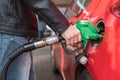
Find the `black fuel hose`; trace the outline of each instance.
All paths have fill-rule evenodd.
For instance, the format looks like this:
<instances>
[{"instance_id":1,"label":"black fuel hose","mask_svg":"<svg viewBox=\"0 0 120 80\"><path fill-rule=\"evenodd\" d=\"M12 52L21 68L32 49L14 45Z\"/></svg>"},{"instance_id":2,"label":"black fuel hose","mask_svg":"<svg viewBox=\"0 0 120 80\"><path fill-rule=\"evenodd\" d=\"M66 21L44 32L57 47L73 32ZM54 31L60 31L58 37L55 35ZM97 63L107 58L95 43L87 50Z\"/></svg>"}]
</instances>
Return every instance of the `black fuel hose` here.
<instances>
[{"instance_id":1,"label":"black fuel hose","mask_svg":"<svg viewBox=\"0 0 120 80\"><path fill-rule=\"evenodd\" d=\"M57 42L62 42L64 39L62 37L52 36L53 37L48 37L39 41L34 42L30 42L26 44L23 45L17 49L13 52L11 52L13 53L9 55L6 60L2 66L0 73L0 80L6 80L7 74L8 69L11 63L19 56L23 53L26 52L31 51L38 48L45 47L46 45L50 45ZM67 46L65 44L67 43L63 43L65 51L65 52L69 54L73 54L73 52L75 52L74 53L78 51L78 49L74 50L76 51L71 51L69 49L65 48ZM80 50L82 47L79 48L79 49Z\"/></svg>"}]
</instances>

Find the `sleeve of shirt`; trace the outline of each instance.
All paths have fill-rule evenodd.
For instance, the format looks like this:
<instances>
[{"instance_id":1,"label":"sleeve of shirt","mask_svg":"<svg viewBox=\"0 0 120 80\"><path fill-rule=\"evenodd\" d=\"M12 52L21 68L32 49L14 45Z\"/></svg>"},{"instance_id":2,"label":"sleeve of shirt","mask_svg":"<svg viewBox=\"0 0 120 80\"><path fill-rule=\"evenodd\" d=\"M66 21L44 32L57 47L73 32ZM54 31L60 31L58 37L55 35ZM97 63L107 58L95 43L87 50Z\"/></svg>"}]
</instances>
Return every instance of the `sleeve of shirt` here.
<instances>
[{"instance_id":1,"label":"sleeve of shirt","mask_svg":"<svg viewBox=\"0 0 120 80\"><path fill-rule=\"evenodd\" d=\"M38 14L38 16L42 18L54 31L60 34L61 34L68 28L70 24L69 24L67 19L66 19L64 15L62 15L62 14L57 8L54 3L50 0L24 0L32 9L34 12Z\"/></svg>"}]
</instances>

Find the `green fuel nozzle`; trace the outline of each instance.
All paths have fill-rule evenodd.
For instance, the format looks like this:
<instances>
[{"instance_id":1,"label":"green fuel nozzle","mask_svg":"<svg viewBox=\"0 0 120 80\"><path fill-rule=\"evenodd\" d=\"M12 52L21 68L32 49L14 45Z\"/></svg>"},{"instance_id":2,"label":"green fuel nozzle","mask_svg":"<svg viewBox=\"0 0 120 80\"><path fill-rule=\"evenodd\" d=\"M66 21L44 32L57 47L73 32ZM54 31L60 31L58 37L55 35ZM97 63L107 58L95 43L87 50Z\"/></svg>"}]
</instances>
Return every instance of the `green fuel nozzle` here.
<instances>
[{"instance_id":1,"label":"green fuel nozzle","mask_svg":"<svg viewBox=\"0 0 120 80\"><path fill-rule=\"evenodd\" d=\"M91 21L85 20L81 20L76 22L76 26L80 31L82 38L82 42L85 48L88 43L88 40L93 39L95 40L98 39L99 35L98 32L101 31L90 22Z\"/></svg>"}]
</instances>

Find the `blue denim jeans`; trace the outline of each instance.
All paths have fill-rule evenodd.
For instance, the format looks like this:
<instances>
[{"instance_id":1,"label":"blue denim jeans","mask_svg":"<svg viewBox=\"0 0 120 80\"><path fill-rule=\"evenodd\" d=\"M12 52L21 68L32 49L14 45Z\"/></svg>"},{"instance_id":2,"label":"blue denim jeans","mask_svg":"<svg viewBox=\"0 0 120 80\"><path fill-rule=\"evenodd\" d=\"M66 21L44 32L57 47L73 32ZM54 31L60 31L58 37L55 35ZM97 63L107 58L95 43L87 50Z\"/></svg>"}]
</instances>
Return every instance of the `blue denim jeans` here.
<instances>
[{"instance_id":1,"label":"blue denim jeans","mask_svg":"<svg viewBox=\"0 0 120 80\"><path fill-rule=\"evenodd\" d=\"M32 67L32 57L30 52L26 52L28 53L24 53L21 55L16 59L14 60L16 61L13 61L9 68L7 76L7 80L36 80L36 77L34 71ZM17 48L25 43L29 42L28 41L27 38L22 37L13 35L4 34L0 33L0 68L1 70L1 66L4 62L6 58L9 54Z\"/></svg>"}]
</instances>

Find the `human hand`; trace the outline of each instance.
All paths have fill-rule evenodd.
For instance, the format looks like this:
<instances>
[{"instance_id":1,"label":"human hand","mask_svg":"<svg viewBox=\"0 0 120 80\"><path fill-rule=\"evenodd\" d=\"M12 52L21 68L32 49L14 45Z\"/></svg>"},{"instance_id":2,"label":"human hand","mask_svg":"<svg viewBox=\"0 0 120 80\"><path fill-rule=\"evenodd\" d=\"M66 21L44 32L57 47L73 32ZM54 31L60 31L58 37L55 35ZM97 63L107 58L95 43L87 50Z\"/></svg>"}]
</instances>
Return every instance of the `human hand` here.
<instances>
[{"instance_id":1,"label":"human hand","mask_svg":"<svg viewBox=\"0 0 120 80\"><path fill-rule=\"evenodd\" d=\"M80 31L75 27L77 26L71 25L69 27L62 35L65 40L67 45L73 45L75 43L81 42L81 36Z\"/></svg>"},{"instance_id":2,"label":"human hand","mask_svg":"<svg viewBox=\"0 0 120 80\"><path fill-rule=\"evenodd\" d=\"M71 45L67 44L66 46L69 50L73 51L81 47L82 43L83 42L79 42L79 43Z\"/></svg>"}]
</instances>

